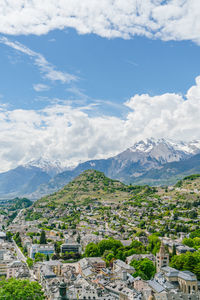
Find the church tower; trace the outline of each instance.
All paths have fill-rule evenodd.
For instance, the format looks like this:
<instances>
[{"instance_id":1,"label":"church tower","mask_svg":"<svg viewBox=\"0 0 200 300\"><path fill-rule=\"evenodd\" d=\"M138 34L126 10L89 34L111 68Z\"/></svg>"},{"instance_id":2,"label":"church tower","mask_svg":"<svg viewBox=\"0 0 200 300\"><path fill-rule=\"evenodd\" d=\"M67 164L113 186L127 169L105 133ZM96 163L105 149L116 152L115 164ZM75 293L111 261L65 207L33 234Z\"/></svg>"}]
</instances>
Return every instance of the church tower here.
<instances>
[{"instance_id":1,"label":"church tower","mask_svg":"<svg viewBox=\"0 0 200 300\"><path fill-rule=\"evenodd\" d=\"M159 251L156 255L156 266L157 272L160 272L161 268L164 267L168 266L169 262L169 254L166 252L165 247L163 243L164 242L161 242L161 246Z\"/></svg>"}]
</instances>

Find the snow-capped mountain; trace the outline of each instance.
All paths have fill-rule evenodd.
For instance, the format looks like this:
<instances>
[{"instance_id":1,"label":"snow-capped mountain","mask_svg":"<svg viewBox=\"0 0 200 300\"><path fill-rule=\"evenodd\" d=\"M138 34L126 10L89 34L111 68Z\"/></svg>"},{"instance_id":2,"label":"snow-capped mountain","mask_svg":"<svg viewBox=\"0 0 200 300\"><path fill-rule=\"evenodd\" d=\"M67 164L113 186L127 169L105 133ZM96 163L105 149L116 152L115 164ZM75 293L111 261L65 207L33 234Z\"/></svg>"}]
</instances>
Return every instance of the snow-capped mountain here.
<instances>
[{"instance_id":1,"label":"snow-capped mountain","mask_svg":"<svg viewBox=\"0 0 200 300\"><path fill-rule=\"evenodd\" d=\"M151 138L136 143L131 147L113 157L107 159L91 160L80 164L72 170L68 170L58 174L46 184L42 185L32 197L36 198L43 193L50 193L55 191L62 187L82 172L88 169L95 169L104 172L106 176L128 183L132 182L133 183L148 172L152 170L157 170L161 169L168 163L185 161L200 151L200 142L193 142L189 143L181 142L176 142L164 139L158 139L158 140Z\"/></svg>"},{"instance_id":2,"label":"snow-capped mountain","mask_svg":"<svg viewBox=\"0 0 200 300\"><path fill-rule=\"evenodd\" d=\"M200 142L199 144L199 148L190 145L184 144L177 142L176 143L172 141L164 139L154 139L152 138L150 139L143 140L136 143L131 147L114 157L114 159L121 163L121 167L125 168L123 167L130 165L130 163L136 163L140 165L140 170L142 172L152 168L159 168L164 164L169 162L178 161L186 159L200 151ZM138 168L136 168L137 171L133 173L135 177L137 172L139 176L140 172L138 173ZM187 149L187 151L184 150Z\"/></svg>"},{"instance_id":3,"label":"snow-capped mountain","mask_svg":"<svg viewBox=\"0 0 200 300\"><path fill-rule=\"evenodd\" d=\"M200 151L200 141L181 142L163 139L156 139L150 138L136 143L131 147L113 157L106 159L92 160L81 163L73 168L66 168L64 162L56 161L50 161L43 159L30 162L13 170L0 174L0 198L10 195L19 196L27 196L34 199L38 198L43 195L51 193L58 190L82 172L88 169L95 169L104 172L106 176L127 183L141 182L145 184L150 182L149 178L153 170L163 176L162 171L167 166L172 167L171 178L173 174L173 163L176 163L176 174L180 174L187 164L186 171L187 175L197 170L198 158ZM148 181L145 179L148 173Z\"/></svg>"},{"instance_id":4,"label":"snow-capped mountain","mask_svg":"<svg viewBox=\"0 0 200 300\"><path fill-rule=\"evenodd\" d=\"M32 160L27 163L23 165L26 168L36 167L38 168L52 177L59 173L60 173L66 170L67 168L68 167L64 167L60 161L58 160L51 161L46 159L41 158L37 160Z\"/></svg>"},{"instance_id":5,"label":"snow-capped mountain","mask_svg":"<svg viewBox=\"0 0 200 300\"><path fill-rule=\"evenodd\" d=\"M161 146L160 145L164 146L169 149L182 152L186 154L193 154L191 155L197 154L200 150L200 140L195 140L190 142L178 141L174 141L170 139L163 139L165 138L157 139L151 138L149 139L145 139L140 141L136 143L131 147L129 149L134 152L137 151L139 151L149 153L154 149L155 149Z\"/></svg>"},{"instance_id":6,"label":"snow-capped mountain","mask_svg":"<svg viewBox=\"0 0 200 300\"><path fill-rule=\"evenodd\" d=\"M194 155L200 152L200 140L194 140L189 142L185 142L181 141L177 142L170 140L168 141L175 150L178 150L184 152L184 153Z\"/></svg>"}]
</instances>

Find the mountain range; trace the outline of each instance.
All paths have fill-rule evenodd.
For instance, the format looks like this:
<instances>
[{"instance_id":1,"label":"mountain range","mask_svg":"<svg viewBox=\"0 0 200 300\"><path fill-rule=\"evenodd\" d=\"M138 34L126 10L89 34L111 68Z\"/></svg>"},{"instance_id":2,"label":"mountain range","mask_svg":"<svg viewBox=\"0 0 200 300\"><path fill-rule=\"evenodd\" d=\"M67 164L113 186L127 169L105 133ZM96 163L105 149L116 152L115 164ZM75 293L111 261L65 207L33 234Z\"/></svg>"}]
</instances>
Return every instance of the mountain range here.
<instances>
[{"instance_id":1,"label":"mountain range","mask_svg":"<svg viewBox=\"0 0 200 300\"><path fill-rule=\"evenodd\" d=\"M108 177L119 180L125 183L139 184L162 185L174 184L178 180L183 178L184 176L196 173L200 173L200 141L196 140L191 142L176 142L171 140L159 139L158 140L151 138L136 143L131 147L113 157L106 159L92 160L81 163L72 169L63 169L60 161L52 162L46 161L42 159L37 161L32 161L24 165L0 174L0 198L5 199L25 196L31 199L37 199L44 195L52 193L60 189L84 171L90 169L94 169L102 172Z\"/></svg>"}]
</instances>

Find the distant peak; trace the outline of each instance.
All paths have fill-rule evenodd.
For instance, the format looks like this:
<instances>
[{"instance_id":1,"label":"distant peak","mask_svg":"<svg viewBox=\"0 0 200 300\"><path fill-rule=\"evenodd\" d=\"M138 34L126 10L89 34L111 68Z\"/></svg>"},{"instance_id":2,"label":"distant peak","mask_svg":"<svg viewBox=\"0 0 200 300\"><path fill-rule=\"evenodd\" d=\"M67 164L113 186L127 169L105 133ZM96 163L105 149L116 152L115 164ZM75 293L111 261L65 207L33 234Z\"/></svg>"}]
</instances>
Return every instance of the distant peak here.
<instances>
[{"instance_id":1,"label":"distant peak","mask_svg":"<svg viewBox=\"0 0 200 300\"><path fill-rule=\"evenodd\" d=\"M158 139L152 138L147 138L143 140L141 140L137 142L131 147L130 148L131 151L138 151L145 152L149 152L156 146L160 144L165 144L169 145L169 144L166 139L162 138Z\"/></svg>"},{"instance_id":2,"label":"distant peak","mask_svg":"<svg viewBox=\"0 0 200 300\"><path fill-rule=\"evenodd\" d=\"M53 176L65 170L67 168L63 168L61 162L57 160L53 160L51 161L47 159L41 158L40 158L36 160L32 160L23 165L26 168L36 167L41 169L43 171L49 174L49 175L53 175Z\"/></svg>"}]
</instances>

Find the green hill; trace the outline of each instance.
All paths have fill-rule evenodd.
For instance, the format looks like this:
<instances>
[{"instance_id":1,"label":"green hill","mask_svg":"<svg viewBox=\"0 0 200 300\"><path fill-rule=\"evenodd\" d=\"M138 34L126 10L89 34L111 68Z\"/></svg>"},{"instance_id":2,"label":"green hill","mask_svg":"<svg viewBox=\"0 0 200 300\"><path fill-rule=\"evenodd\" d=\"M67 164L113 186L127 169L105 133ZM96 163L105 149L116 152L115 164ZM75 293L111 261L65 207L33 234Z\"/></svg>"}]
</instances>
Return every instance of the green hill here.
<instances>
[{"instance_id":1,"label":"green hill","mask_svg":"<svg viewBox=\"0 0 200 300\"><path fill-rule=\"evenodd\" d=\"M44 197L37 201L36 201L35 205L39 205L46 202L49 203L53 203L56 205L62 204L73 201L77 203L89 202L94 201L118 202L124 200L130 199L130 194L131 188L120 182L116 180L113 180L107 177L101 172L94 170L86 170L72 181L65 186L60 190L50 195Z\"/></svg>"},{"instance_id":2,"label":"green hill","mask_svg":"<svg viewBox=\"0 0 200 300\"><path fill-rule=\"evenodd\" d=\"M184 189L184 188L189 189L193 189L200 190L200 174L192 174L194 175L190 175L185 177L181 180L180 180L176 183L175 187L178 187Z\"/></svg>"}]
</instances>

